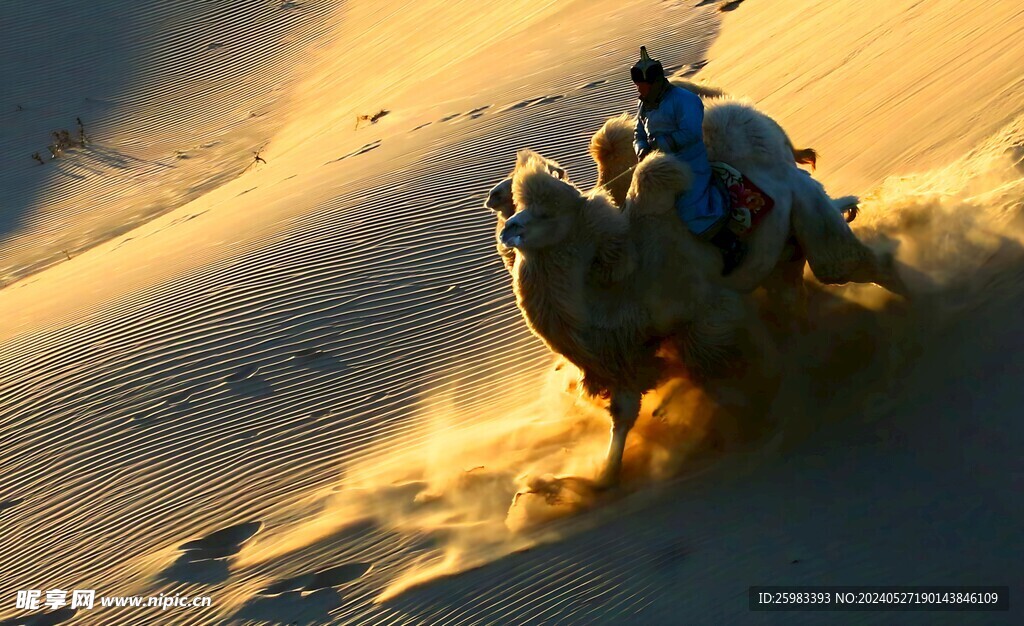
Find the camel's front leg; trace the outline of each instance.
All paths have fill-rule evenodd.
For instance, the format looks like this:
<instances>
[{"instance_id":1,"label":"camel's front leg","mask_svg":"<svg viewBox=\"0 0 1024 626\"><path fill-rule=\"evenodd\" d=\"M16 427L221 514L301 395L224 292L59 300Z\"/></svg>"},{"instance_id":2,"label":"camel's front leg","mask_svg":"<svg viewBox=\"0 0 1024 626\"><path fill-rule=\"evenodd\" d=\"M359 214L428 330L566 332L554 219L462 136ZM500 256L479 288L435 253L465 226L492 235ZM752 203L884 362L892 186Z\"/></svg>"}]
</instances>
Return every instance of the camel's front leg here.
<instances>
[{"instance_id":1,"label":"camel's front leg","mask_svg":"<svg viewBox=\"0 0 1024 626\"><path fill-rule=\"evenodd\" d=\"M612 418L611 438L604 468L598 480L598 486L607 488L617 484L621 470L623 453L627 436L636 421L639 414L642 394L636 391L628 390L614 390L612 394L609 410Z\"/></svg>"}]
</instances>

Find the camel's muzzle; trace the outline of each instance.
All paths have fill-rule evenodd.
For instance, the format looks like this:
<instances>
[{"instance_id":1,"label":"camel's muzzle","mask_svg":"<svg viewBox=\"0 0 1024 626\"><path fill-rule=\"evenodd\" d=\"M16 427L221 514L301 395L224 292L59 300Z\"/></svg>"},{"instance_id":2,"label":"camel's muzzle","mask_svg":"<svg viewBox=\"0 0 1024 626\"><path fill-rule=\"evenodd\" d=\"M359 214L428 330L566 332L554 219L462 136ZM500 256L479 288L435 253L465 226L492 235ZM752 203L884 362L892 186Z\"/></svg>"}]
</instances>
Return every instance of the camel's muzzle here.
<instances>
[{"instance_id":1,"label":"camel's muzzle","mask_svg":"<svg viewBox=\"0 0 1024 626\"><path fill-rule=\"evenodd\" d=\"M517 217L514 217L507 221L500 234L501 242L508 247L517 248L522 246L525 233L525 228L517 221Z\"/></svg>"}]
</instances>

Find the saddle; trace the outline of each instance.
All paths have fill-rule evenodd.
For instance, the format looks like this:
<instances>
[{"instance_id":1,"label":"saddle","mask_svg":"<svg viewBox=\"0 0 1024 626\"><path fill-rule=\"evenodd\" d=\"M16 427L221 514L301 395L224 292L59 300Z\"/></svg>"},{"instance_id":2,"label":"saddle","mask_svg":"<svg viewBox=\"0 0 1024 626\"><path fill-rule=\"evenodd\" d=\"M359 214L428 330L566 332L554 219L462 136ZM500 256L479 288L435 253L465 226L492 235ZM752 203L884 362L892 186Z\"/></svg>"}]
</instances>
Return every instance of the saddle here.
<instances>
[{"instance_id":1,"label":"saddle","mask_svg":"<svg viewBox=\"0 0 1024 626\"><path fill-rule=\"evenodd\" d=\"M728 200L730 217L726 227L738 237L744 237L754 230L769 212L774 208L775 202L771 197L733 167L723 162L710 162L713 182Z\"/></svg>"}]
</instances>

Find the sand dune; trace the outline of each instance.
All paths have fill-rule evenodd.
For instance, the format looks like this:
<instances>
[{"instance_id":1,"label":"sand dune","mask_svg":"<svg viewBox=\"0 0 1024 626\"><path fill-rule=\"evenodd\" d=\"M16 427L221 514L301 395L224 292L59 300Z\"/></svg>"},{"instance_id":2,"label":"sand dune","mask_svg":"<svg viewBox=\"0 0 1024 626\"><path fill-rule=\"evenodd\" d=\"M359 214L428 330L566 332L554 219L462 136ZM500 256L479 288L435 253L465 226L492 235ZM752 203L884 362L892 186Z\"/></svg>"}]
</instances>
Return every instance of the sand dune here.
<instances>
[{"instance_id":1,"label":"sand dune","mask_svg":"<svg viewBox=\"0 0 1024 626\"><path fill-rule=\"evenodd\" d=\"M1024 580L1012 549L1020 530L1020 336L1024 91L1017 47L1024 21L1017 3L819 3L795 13L783 2L704 3L532 2L478 3L234 2L209 4L91 2L63 7L6 9L14 35L3 43L0 183L6 190L2 264L8 283L0 295L0 570L0 623L148 624L477 623L891 623L892 613L749 613L746 587L757 584L1000 584L1019 590ZM786 346L785 378L774 397L739 396L728 407L687 386L658 411L667 389L651 395L627 451L625 490L603 500L512 496L533 478L550 474L592 475L606 442L604 409L569 392L573 371L559 368L522 322L493 243L493 218L480 206L488 187L506 174L521 146L558 159L582 188L596 179L585 145L603 119L634 107L624 72L643 42L671 69L749 96L823 156L818 175L834 193L866 197L858 232L931 279L933 289L912 304L894 300L875 287L813 288L811 334ZM98 595L210 595L209 609L104 608L25 612L13 606L18 589L96 589ZM42 166L28 157L79 115L91 141ZM898 623L1015 623L1020 608L1011 613L901 613ZM355 130L356 115L388 114Z\"/></svg>"}]
</instances>

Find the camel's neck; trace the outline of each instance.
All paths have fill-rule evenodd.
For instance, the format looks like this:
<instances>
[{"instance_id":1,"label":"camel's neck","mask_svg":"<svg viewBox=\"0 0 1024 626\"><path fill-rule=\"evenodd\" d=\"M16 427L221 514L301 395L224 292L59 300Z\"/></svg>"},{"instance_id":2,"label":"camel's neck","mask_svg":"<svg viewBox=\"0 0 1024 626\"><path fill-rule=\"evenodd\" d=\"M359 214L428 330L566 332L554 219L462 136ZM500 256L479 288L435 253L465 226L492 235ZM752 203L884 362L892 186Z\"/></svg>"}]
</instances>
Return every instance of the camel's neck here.
<instances>
[{"instance_id":1,"label":"camel's neck","mask_svg":"<svg viewBox=\"0 0 1024 626\"><path fill-rule=\"evenodd\" d=\"M583 241L565 241L549 249L530 251L518 255L514 271L514 285L518 303L531 328L558 352L564 353L566 346L561 344L587 325L587 312L584 294L586 274L594 256Z\"/></svg>"},{"instance_id":2,"label":"camel's neck","mask_svg":"<svg viewBox=\"0 0 1024 626\"><path fill-rule=\"evenodd\" d=\"M613 159L610 163L598 162L598 175L597 186L606 190L613 198L617 206L622 207L624 203L632 179L630 169L637 164L621 159Z\"/></svg>"}]
</instances>

